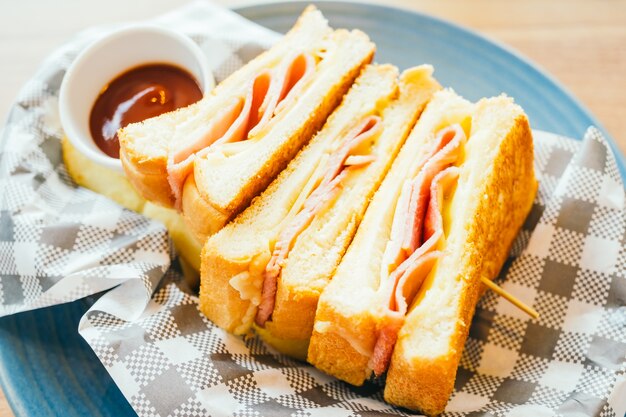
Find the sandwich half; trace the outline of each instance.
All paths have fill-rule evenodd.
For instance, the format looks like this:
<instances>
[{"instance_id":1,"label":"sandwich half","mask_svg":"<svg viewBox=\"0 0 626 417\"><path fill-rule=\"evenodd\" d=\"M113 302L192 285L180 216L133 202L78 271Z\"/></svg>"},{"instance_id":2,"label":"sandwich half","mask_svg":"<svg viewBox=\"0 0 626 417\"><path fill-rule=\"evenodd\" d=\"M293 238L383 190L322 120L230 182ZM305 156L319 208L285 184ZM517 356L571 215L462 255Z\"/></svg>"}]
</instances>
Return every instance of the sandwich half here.
<instances>
[{"instance_id":1,"label":"sandwich half","mask_svg":"<svg viewBox=\"0 0 626 417\"><path fill-rule=\"evenodd\" d=\"M119 132L121 149L120 158L130 181L145 198L164 206L182 210L187 223L201 241L219 229L264 189L320 127L348 89L364 65L371 61L376 46L360 31L332 30L320 12L310 5L303 13L293 28L277 44L248 63L219 84L212 92L193 105L139 123L128 125Z\"/></svg>"},{"instance_id":2,"label":"sandwich half","mask_svg":"<svg viewBox=\"0 0 626 417\"><path fill-rule=\"evenodd\" d=\"M217 325L236 334L248 334L254 322L276 347L293 355L300 349L300 356L305 356L318 298L339 263L355 232L369 202L418 117L433 93L440 88L432 76L432 66L409 68L398 77L398 69L389 65L367 66L322 129L309 144L250 206L217 234L209 238L203 249L201 263L200 309Z\"/></svg>"},{"instance_id":3,"label":"sandwich half","mask_svg":"<svg viewBox=\"0 0 626 417\"><path fill-rule=\"evenodd\" d=\"M308 353L308 361L320 369L354 385L360 385L373 374L379 376L387 371L384 399L392 404L435 415L443 411L454 386L455 376L476 304L482 292L481 278L493 279L502 267L512 243L531 207L537 188L533 165L533 142L527 118L522 109L505 96L481 100L473 105L448 89L435 94L414 128L369 207L350 247L320 298Z\"/></svg>"}]
</instances>

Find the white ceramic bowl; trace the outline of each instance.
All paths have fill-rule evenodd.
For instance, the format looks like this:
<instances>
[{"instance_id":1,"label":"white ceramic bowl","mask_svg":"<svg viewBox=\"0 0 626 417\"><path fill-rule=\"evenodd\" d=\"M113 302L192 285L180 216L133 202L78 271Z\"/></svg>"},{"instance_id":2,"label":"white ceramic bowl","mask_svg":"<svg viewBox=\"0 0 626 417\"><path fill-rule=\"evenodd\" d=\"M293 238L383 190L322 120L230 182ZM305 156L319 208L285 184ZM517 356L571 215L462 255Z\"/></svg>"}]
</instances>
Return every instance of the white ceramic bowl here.
<instances>
[{"instance_id":1,"label":"white ceramic bowl","mask_svg":"<svg viewBox=\"0 0 626 417\"><path fill-rule=\"evenodd\" d=\"M66 135L77 150L93 161L105 167L115 170L122 171L120 160L106 155L95 143L90 133L89 120L92 107L103 87L125 71L144 64L157 63L172 64L186 70L196 79L205 94L214 87L214 79L208 68L206 58L200 48L188 37L173 31L155 26L141 25L127 27L111 33L96 41L86 48L74 61L65 75L60 88L59 107L61 122Z\"/></svg>"}]
</instances>

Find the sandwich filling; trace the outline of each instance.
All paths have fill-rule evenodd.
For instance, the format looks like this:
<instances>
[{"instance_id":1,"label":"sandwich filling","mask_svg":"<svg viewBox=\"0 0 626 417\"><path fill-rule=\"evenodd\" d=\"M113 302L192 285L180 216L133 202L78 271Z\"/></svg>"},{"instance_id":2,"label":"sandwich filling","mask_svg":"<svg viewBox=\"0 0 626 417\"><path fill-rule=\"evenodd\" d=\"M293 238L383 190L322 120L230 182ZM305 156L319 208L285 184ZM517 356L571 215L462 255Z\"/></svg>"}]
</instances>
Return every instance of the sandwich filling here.
<instances>
[{"instance_id":1,"label":"sandwich filling","mask_svg":"<svg viewBox=\"0 0 626 417\"><path fill-rule=\"evenodd\" d=\"M430 151L423 160L416 176L405 181L395 209L390 237L383 255L379 290L385 302L383 319L378 326L378 335L369 364L376 376L380 376L388 367L395 344L409 307L425 279L442 253L441 249L445 241L442 212L444 195L456 182L460 169L454 164L458 161L467 138L461 126L456 124L439 131Z\"/></svg>"},{"instance_id":2,"label":"sandwich filling","mask_svg":"<svg viewBox=\"0 0 626 417\"><path fill-rule=\"evenodd\" d=\"M278 234L270 259L264 271L262 293L255 320L256 324L262 327L270 319L274 309L279 277L284 266L290 251L299 235L309 226L315 217L338 193L342 187L342 183L349 173L374 161L376 156L370 154L362 155L352 155L362 144L371 139L383 129L380 117L372 115L367 117L350 130L343 139L342 144L323 159L312 177L312 187L305 187L301 195L306 197L302 203L299 197L292 208L293 216L289 216Z\"/></svg>"},{"instance_id":3,"label":"sandwich filling","mask_svg":"<svg viewBox=\"0 0 626 417\"><path fill-rule=\"evenodd\" d=\"M300 53L283 59L275 68L264 70L254 77L246 87L242 96L233 98L196 133L194 139L177 145L170 150L167 166L168 179L175 201L175 207L180 211L182 188L184 182L193 169L193 163L196 156L200 157L221 144L243 141L259 134L270 122L276 116L288 108L288 104L301 92L315 71L317 63L313 55L309 53Z\"/></svg>"}]
</instances>

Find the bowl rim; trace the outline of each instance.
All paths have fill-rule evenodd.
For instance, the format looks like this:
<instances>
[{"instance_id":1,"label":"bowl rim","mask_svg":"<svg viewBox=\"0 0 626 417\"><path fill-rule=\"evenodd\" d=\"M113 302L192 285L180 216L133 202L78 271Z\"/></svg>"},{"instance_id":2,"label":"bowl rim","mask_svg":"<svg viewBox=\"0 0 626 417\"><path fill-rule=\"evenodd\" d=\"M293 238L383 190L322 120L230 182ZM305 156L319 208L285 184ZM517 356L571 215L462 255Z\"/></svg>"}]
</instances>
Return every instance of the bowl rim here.
<instances>
[{"instance_id":1,"label":"bowl rim","mask_svg":"<svg viewBox=\"0 0 626 417\"><path fill-rule=\"evenodd\" d=\"M121 159L111 157L96 147L89 146L87 142L95 142L91 136L86 137L78 131L76 118L73 107L69 101L68 92L74 82L76 75L85 62L96 58L100 49L110 42L138 34L149 34L170 37L187 49L198 65L199 73L179 64L175 64L189 73L195 78L204 94L210 91L215 85L214 77L209 68L206 56L198 44L193 41L190 37L181 32L152 23L133 23L111 31L100 36L85 47L72 62L64 75L59 92L59 115L64 135L79 152L97 164L115 171L123 172ZM135 67L131 66L126 68L120 68L119 75ZM141 66L142 62L138 62L136 66Z\"/></svg>"}]
</instances>

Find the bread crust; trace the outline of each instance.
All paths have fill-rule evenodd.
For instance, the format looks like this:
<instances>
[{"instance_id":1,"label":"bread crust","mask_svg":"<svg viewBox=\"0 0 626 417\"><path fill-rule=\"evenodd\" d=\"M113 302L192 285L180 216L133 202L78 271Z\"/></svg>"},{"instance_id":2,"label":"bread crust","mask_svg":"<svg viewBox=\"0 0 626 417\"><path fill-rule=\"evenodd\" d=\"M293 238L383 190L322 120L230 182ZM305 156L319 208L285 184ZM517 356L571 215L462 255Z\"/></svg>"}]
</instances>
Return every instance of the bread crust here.
<instances>
[{"instance_id":1,"label":"bread crust","mask_svg":"<svg viewBox=\"0 0 626 417\"><path fill-rule=\"evenodd\" d=\"M217 232L231 219L232 215L219 210L206 201L200 194L196 185L194 172L192 172L185 182L182 195L182 208L184 220L188 227L199 241L203 243L206 241L207 237Z\"/></svg>"},{"instance_id":2,"label":"bread crust","mask_svg":"<svg viewBox=\"0 0 626 417\"><path fill-rule=\"evenodd\" d=\"M399 336L387 376L384 397L391 404L422 411L428 415L438 415L443 411L453 389L457 369L477 302L482 292L481 277L493 278L498 273L507 257L512 243L532 206L537 187L533 165L533 148L532 137L527 118L521 113L515 120L514 125L500 144L499 149L481 186L476 192L479 196L509 196L496 205L492 198L478 198L478 204L466 223L467 235L462 262L458 267L457 280L459 287L456 300L450 300L458 305L458 312L448 349L433 357L419 357L411 348L410 334L419 330L411 320L411 311Z\"/></svg>"},{"instance_id":3,"label":"bread crust","mask_svg":"<svg viewBox=\"0 0 626 417\"><path fill-rule=\"evenodd\" d=\"M174 204L174 198L171 193L171 189L167 180L167 173L165 167L166 161L162 167L158 165L157 160L149 160L145 166L150 165L150 168L146 169L141 164L135 163L131 163L128 158L127 153L121 151L120 158L126 177L142 197L164 207L171 208Z\"/></svg>"},{"instance_id":4,"label":"bread crust","mask_svg":"<svg viewBox=\"0 0 626 417\"><path fill-rule=\"evenodd\" d=\"M250 259L234 259L222 256L214 256L220 252L213 239L209 239L201 251L201 279L199 303L200 310L218 326L230 332L238 335L247 334L250 330L249 326L243 326L242 318L250 307L250 301L242 299L239 292L230 284L230 280L237 275L248 271ZM205 274L211 273L209 280Z\"/></svg>"},{"instance_id":5,"label":"bread crust","mask_svg":"<svg viewBox=\"0 0 626 417\"><path fill-rule=\"evenodd\" d=\"M315 315L315 326L310 340L307 361L314 365L319 369L337 378L356 386L361 386L371 373L368 364L371 353L374 347L375 339L367 337L376 333L376 323L371 316L355 315L347 315L336 310L332 304L320 302ZM355 342L360 345L362 352L359 352L353 342L349 342L344 335L337 333L337 329L344 332L346 328L360 339ZM332 323L333 331L327 331L323 329L323 323Z\"/></svg>"}]
</instances>

